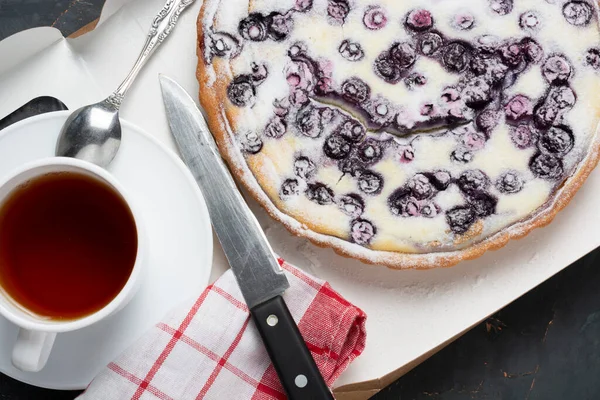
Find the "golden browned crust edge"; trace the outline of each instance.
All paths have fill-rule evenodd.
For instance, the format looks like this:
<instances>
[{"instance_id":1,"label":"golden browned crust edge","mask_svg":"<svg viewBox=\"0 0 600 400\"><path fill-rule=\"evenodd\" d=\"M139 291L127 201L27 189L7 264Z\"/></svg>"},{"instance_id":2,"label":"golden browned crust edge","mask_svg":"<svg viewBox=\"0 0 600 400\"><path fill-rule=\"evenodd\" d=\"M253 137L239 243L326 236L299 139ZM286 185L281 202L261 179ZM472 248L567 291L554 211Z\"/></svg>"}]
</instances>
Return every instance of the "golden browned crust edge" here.
<instances>
[{"instance_id":1,"label":"golden browned crust edge","mask_svg":"<svg viewBox=\"0 0 600 400\"><path fill-rule=\"evenodd\" d=\"M497 250L503 247L511 240L521 239L537 228L544 227L551 223L558 213L566 207L600 160L600 123L593 137L586 156L580 163L575 171L549 201L544 204L542 209L522 222L518 222L467 248L449 252L419 254L377 251L355 245L342 239L324 235L306 228L300 223L290 224L293 218L281 212L264 192L255 191L254 187L258 184L252 173L237 165L235 159L238 154L225 127L231 125L226 112L222 113L219 99L225 99L227 83L223 81L216 81L209 85L201 44L203 40L202 20L206 9L206 0L202 6L197 20L198 42L197 50L198 60L196 76L200 86L199 99L202 106L208 115L208 124L215 138L221 153L234 175L238 179L270 216L281 223L293 234L310 240L314 245L324 248L332 248L335 253L344 257L357 259L365 263L373 265L380 264L392 269L428 269L440 267L451 267L462 261L476 259L489 250ZM208 86L212 86L213 90L202 90Z\"/></svg>"}]
</instances>

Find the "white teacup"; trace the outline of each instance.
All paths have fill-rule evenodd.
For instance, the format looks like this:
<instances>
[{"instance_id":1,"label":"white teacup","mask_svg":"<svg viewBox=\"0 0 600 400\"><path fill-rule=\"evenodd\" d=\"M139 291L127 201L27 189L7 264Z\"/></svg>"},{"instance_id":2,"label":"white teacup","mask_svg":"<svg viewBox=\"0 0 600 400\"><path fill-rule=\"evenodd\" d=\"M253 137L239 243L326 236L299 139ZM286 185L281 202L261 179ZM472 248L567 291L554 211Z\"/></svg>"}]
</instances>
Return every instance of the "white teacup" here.
<instances>
[{"instance_id":1,"label":"white teacup","mask_svg":"<svg viewBox=\"0 0 600 400\"><path fill-rule=\"evenodd\" d=\"M12 362L15 367L23 371L35 372L41 370L46 364L55 340L57 333L77 330L91 325L105 318L121 309L130 301L139 285L142 265L146 247L140 216L128 194L115 178L107 171L95 165L78 159L53 157L24 165L11 173L0 185L0 205L17 188L34 178L51 173L62 172L75 172L84 174L107 184L119 195L129 207L135 223L135 228L137 235L137 252L135 262L128 280L120 292L106 305L98 311L77 319L63 320L53 320L36 315L17 302L0 286L0 314L21 328L13 350Z\"/></svg>"}]
</instances>

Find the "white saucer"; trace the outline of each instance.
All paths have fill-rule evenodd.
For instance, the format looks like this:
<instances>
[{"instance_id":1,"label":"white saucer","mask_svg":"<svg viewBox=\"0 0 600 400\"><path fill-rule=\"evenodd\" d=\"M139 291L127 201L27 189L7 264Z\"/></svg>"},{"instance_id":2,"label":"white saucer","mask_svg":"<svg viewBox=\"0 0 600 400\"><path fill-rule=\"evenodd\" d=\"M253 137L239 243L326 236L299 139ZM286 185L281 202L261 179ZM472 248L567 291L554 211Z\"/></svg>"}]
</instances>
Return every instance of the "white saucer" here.
<instances>
[{"instance_id":1,"label":"white saucer","mask_svg":"<svg viewBox=\"0 0 600 400\"><path fill-rule=\"evenodd\" d=\"M18 329L0 316L0 372L18 380L37 386L53 389L84 389L98 372L173 308L185 300L198 296L208 283L211 269L213 238L208 212L202 195L192 175L178 157L149 135L130 123L122 122L123 141L119 152L109 169L125 187L139 206L145 225L148 243L148 258L139 291L129 305L120 312L106 320L85 329L69 333L59 334L47 365L40 373L24 373L11 366L11 353ZM53 155L57 137L69 111L41 115L17 123L0 132L0 179L14 168L27 162Z\"/></svg>"}]
</instances>

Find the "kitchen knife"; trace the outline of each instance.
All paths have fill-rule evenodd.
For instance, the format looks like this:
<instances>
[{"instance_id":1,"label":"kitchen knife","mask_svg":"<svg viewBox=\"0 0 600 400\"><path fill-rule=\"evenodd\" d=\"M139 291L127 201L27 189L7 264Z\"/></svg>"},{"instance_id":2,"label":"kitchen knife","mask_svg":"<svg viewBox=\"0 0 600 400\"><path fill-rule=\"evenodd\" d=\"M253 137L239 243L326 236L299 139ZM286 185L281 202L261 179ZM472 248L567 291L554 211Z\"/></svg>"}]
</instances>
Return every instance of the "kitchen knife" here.
<instances>
[{"instance_id":1,"label":"kitchen knife","mask_svg":"<svg viewBox=\"0 0 600 400\"><path fill-rule=\"evenodd\" d=\"M190 96L174 80L161 75L160 80L165 107L171 130L184 161L190 169L202 191L210 213L212 224L239 285L244 298L287 395L293 400L322 399L334 399L324 381L282 297L289 284L258 222L241 196L230 173L224 163L203 116Z\"/></svg>"}]
</instances>

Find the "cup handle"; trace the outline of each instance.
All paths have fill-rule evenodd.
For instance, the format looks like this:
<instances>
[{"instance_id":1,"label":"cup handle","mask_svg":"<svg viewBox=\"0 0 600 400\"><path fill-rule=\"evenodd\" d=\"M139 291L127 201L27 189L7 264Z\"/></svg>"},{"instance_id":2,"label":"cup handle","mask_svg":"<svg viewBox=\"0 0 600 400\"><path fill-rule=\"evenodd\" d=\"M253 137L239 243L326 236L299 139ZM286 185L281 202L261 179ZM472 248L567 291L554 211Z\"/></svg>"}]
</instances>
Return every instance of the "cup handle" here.
<instances>
[{"instance_id":1,"label":"cup handle","mask_svg":"<svg viewBox=\"0 0 600 400\"><path fill-rule=\"evenodd\" d=\"M17 340L13 349L12 358L12 364L21 371L30 372L38 372L44 367L48 359L56 337L56 333L50 333L28 330L20 328Z\"/></svg>"}]
</instances>

